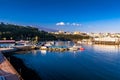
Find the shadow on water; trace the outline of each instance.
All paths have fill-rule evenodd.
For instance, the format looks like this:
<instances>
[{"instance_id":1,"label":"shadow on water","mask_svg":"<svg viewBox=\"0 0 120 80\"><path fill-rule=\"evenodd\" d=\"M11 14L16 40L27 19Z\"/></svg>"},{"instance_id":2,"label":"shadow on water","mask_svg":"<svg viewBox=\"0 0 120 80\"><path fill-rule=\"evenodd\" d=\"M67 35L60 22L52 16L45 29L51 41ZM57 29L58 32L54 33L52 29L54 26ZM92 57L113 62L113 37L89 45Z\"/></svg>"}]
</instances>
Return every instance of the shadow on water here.
<instances>
[{"instance_id":1,"label":"shadow on water","mask_svg":"<svg viewBox=\"0 0 120 80\"><path fill-rule=\"evenodd\" d=\"M13 66L21 76L24 80L41 80L41 79L37 73L31 69L27 68L24 64L22 60L15 57L11 55L8 56L7 54L7 58ZM4 53L4 55L5 55L5 54Z\"/></svg>"},{"instance_id":2,"label":"shadow on water","mask_svg":"<svg viewBox=\"0 0 120 80\"><path fill-rule=\"evenodd\" d=\"M19 76L19 74L15 71L14 71L13 67L9 64L8 60L4 57L2 53L0 51L0 80L22 80L21 76ZM11 70L10 71L10 69L11 69Z\"/></svg>"}]
</instances>

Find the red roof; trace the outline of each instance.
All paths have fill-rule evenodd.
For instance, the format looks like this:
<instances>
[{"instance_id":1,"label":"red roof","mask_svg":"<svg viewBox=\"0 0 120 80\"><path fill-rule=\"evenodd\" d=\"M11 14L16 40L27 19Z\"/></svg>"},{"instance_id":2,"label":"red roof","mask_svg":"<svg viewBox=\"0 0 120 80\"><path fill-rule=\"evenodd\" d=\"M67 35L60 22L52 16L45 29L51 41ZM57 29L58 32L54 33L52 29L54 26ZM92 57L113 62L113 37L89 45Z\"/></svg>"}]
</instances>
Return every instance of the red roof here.
<instances>
[{"instance_id":1,"label":"red roof","mask_svg":"<svg viewBox=\"0 0 120 80\"><path fill-rule=\"evenodd\" d=\"M0 43L15 43L15 40L0 40Z\"/></svg>"}]
</instances>

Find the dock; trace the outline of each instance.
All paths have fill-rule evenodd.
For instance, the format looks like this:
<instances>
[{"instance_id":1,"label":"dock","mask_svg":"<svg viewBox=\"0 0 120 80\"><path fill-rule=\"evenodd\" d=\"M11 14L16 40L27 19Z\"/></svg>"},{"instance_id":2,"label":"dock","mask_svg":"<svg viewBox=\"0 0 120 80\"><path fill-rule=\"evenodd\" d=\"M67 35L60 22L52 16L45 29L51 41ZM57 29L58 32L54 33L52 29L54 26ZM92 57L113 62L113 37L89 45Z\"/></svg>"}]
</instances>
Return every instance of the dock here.
<instances>
[{"instance_id":1,"label":"dock","mask_svg":"<svg viewBox=\"0 0 120 80\"><path fill-rule=\"evenodd\" d=\"M3 53L9 52L13 52L17 50L16 48L0 48L0 51Z\"/></svg>"}]
</instances>

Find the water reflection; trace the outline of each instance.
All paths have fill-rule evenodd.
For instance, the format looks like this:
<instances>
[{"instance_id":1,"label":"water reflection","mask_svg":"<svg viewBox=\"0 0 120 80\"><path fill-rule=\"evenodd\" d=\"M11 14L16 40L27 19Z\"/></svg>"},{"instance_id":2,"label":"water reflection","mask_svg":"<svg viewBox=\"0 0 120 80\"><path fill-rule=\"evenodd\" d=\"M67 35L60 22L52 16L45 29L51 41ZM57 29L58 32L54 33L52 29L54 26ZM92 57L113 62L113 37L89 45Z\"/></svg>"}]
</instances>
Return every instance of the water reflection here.
<instances>
[{"instance_id":1,"label":"water reflection","mask_svg":"<svg viewBox=\"0 0 120 80\"><path fill-rule=\"evenodd\" d=\"M113 53L118 53L119 51L119 46L117 45L93 45L93 49L98 52Z\"/></svg>"},{"instance_id":2,"label":"water reflection","mask_svg":"<svg viewBox=\"0 0 120 80\"><path fill-rule=\"evenodd\" d=\"M42 55L46 55L47 51L45 50L40 50Z\"/></svg>"},{"instance_id":3,"label":"water reflection","mask_svg":"<svg viewBox=\"0 0 120 80\"><path fill-rule=\"evenodd\" d=\"M32 55L36 55L37 53L37 51L35 50L30 51L34 54Z\"/></svg>"},{"instance_id":4,"label":"water reflection","mask_svg":"<svg viewBox=\"0 0 120 80\"><path fill-rule=\"evenodd\" d=\"M26 66L34 70L39 74L42 79L43 80L120 80L120 59L119 48L118 46L108 45L86 45L82 45L86 48L85 49L84 51L75 51L57 52L51 52L44 50L36 50L36 52L33 51L33 52L28 52L26 55L22 54L16 54L15 56L21 59L22 59ZM34 56L33 53L34 52L34 54L38 53L36 54L38 55ZM112 54L112 55L110 54L111 52ZM46 56L43 56L44 55Z\"/></svg>"}]
</instances>

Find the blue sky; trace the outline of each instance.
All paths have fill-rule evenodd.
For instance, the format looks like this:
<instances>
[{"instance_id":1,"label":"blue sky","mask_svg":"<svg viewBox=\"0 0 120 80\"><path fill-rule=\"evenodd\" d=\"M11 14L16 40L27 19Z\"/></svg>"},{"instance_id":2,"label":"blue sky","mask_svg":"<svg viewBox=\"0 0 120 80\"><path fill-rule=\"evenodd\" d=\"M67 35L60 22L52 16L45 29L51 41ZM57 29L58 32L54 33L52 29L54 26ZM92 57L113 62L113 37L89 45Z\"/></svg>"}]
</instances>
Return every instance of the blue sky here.
<instances>
[{"instance_id":1,"label":"blue sky","mask_svg":"<svg viewBox=\"0 0 120 80\"><path fill-rule=\"evenodd\" d=\"M67 31L73 31L92 32L120 32L120 0L0 0L0 21L17 24L27 25L31 25L44 27L53 29L57 29Z\"/></svg>"}]
</instances>

